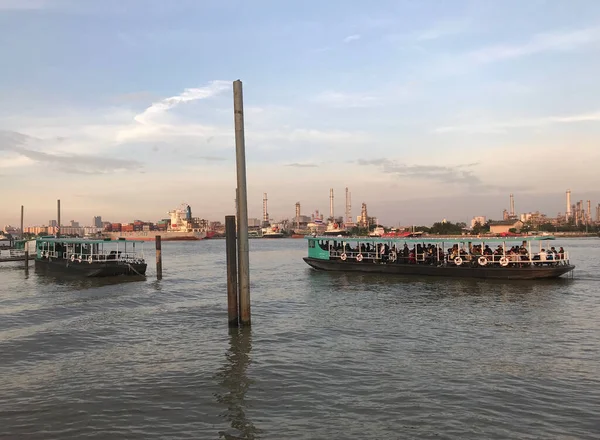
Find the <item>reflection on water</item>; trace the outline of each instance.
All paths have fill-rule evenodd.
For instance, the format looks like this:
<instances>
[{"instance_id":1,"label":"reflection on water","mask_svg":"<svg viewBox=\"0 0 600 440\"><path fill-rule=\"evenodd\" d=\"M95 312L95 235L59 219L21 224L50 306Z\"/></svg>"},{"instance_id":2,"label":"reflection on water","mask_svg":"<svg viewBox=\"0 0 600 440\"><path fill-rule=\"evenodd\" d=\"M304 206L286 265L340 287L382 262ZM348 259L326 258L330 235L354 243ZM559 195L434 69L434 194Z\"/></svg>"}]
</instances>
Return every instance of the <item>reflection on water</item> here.
<instances>
[{"instance_id":1,"label":"reflection on water","mask_svg":"<svg viewBox=\"0 0 600 440\"><path fill-rule=\"evenodd\" d=\"M216 400L228 409L222 415L231 424L231 430L219 431L219 438L232 439L254 439L261 431L247 418L245 410L246 406L246 394L253 381L247 377L247 369L251 362L250 354L251 348L251 328L242 328L240 329L230 329L230 347L226 354L226 364L216 373L215 378L224 391L215 395Z\"/></svg>"}]
</instances>

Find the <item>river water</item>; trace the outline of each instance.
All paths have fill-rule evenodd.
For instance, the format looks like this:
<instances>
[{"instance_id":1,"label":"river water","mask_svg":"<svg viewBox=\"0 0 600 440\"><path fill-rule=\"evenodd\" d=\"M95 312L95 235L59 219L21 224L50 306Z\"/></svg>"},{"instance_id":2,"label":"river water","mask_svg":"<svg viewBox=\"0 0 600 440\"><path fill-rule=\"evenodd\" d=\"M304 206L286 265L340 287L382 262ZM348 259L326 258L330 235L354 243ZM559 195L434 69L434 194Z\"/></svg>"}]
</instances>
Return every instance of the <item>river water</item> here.
<instances>
[{"instance_id":1,"label":"river water","mask_svg":"<svg viewBox=\"0 0 600 440\"><path fill-rule=\"evenodd\" d=\"M63 280L38 275L32 268L26 275L21 263L0 264L0 439L166 439L285 439L468 439L600 439L600 239L557 240L554 245L565 245L577 267L574 278L537 282L499 282L429 278L411 278L315 272L300 259L307 253L305 240L260 240L250 241L252 330L230 332L227 327L224 240L163 244L164 280L156 282L152 266L145 281Z\"/></svg>"}]
</instances>

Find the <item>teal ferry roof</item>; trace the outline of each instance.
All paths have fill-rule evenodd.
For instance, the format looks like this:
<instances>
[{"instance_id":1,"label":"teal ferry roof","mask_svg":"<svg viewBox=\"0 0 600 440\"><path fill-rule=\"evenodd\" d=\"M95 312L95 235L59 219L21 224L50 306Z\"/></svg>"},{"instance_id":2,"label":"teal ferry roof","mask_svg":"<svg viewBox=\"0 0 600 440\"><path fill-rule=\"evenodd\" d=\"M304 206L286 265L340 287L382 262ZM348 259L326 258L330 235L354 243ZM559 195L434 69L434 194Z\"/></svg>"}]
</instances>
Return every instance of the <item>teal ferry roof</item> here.
<instances>
[{"instance_id":1,"label":"teal ferry roof","mask_svg":"<svg viewBox=\"0 0 600 440\"><path fill-rule=\"evenodd\" d=\"M459 238L451 238L439 237L435 238L430 236L426 237L346 237L324 236L307 236L307 240L314 240L337 241L346 242L350 241L357 242L357 241L375 243L381 243L398 242L410 244L437 243L460 243L477 242L492 243L515 242L524 242L554 240L555 236L518 236L496 237L483 237L467 236Z\"/></svg>"},{"instance_id":2,"label":"teal ferry roof","mask_svg":"<svg viewBox=\"0 0 600 440\"><path fill-rule=\"evenodd\" d=\"M122 243L144 243L143 240L128 240L121 239L117 240L103 239L96 239L74 238L66 238L46 237L36 238L36 241L48 243L56 243L79 244L89 244Z\"/></svg>"}]
</instances>

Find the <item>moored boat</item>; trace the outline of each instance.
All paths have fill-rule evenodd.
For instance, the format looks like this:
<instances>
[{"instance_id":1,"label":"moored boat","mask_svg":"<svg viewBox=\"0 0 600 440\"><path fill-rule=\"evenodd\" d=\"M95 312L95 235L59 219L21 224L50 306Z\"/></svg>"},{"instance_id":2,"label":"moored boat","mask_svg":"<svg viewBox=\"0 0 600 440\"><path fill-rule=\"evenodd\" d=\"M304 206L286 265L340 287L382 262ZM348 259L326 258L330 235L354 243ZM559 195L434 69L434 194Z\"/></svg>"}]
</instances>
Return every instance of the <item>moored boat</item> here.
<instances>
[{"instance_id":1,"label":"moored boat","mask_svg":"<svg viewBox=\"0 0 600 440\"><path fill-rule=\"evenodd\" d=\"M477 238L473 237L456 239L440 238L412 238L400 239L367 237L334 239L330 237L307 237L308 245L308 256L303 259L311 267L318 270L360 272L410 275L500 279L532 279L557 278L573 270L575 266L570 264L568 253L554 248L546 250L542 243L548 237L488 238ZM539 252L531 248L539 243Z\"/></svg>"},{"instance_id":2,"label":"moored boat","mask_svg":"<svg viewBox=\"0 0 600 440\"><path fill-rule=\"evenodd\" d=\"M147 268L143 253L143 241L137 241L120 239L116 240L92 240L76 238L65 238L45 237L36 240L36 248L35 263L36 269L73 274L85 277L101 277L125 275L136 276L144 276Z\"/></svg>"}]
</instances>

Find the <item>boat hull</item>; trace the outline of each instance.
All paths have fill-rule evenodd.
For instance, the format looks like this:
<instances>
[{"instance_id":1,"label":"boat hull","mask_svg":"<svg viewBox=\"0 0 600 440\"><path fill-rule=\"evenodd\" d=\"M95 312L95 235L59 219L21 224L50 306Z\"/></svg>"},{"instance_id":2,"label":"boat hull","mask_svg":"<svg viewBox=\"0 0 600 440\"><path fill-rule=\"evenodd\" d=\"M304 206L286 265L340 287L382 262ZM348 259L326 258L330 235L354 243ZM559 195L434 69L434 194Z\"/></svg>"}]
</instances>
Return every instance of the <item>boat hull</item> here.
<instances>
[{"instance_id":1,"label":"boat hull","mask_svg":"<svg viewBox=\"0 0 600 440\"><path fill-rule=\"evenodd\" d=\"M146 263L132 263L121 261L105 261L89 263L86 260L80 263L76 261L72 262L70 260L50 259L39 259L35 258L35 264L36 270L61 273L77 275L83 277L102 277L125 276L145 276L147 265Z\"/></svg>"},{"instance_id":2,"label":"boat hull","mask_svg":"<svg viewBox=\"0 0 600 440\"><path fill-rule=\"evenodd\" d=\"M421 264L377 263L370 261L357 262L353 261L329 260L307 257L303 257L304 261L315 270L378 273L403 275L434 276L465 278L520 280L547 279L557 278L573 270L576 266L570 265L516 267L494 267L440 266Z\"/></svg>"}]
</instances>

